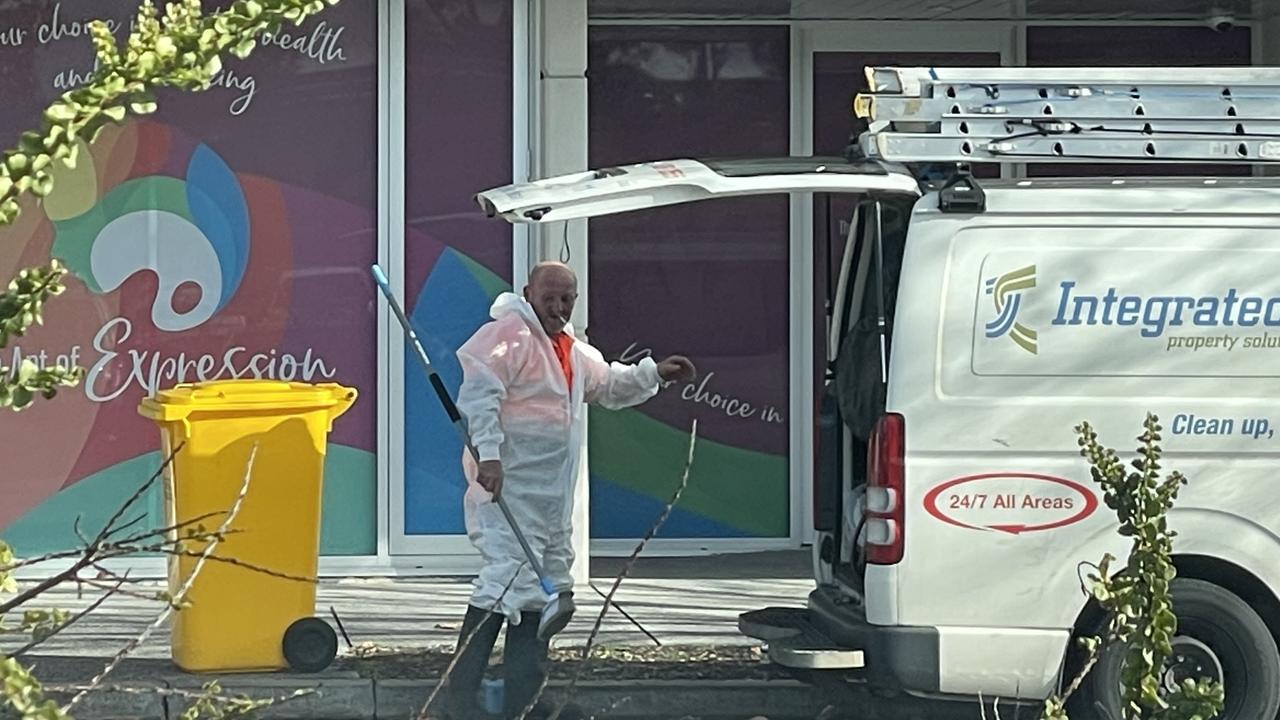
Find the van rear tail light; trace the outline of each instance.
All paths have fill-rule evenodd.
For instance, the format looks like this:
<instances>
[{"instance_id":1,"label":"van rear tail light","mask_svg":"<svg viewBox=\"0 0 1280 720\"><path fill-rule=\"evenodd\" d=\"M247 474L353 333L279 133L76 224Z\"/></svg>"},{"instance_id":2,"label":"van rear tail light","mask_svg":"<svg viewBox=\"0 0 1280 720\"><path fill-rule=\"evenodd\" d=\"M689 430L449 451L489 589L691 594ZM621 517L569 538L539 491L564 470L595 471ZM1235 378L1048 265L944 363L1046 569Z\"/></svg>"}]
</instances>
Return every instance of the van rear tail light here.
<instances>
[{"instance_id":1,"label":"van rear tail light","mask_svg":"<svg viewBox=\"0 0 1280 720\"><path fill-rule=\"evenodd\" d=\"M866 522L866 561L870 564L896 564L902 560L905 542L904 464L905 454L905 423L902 415L890 413L882 416L876 426L869 441L867 474L868 480Z\"/></svg>"}]
</instances>

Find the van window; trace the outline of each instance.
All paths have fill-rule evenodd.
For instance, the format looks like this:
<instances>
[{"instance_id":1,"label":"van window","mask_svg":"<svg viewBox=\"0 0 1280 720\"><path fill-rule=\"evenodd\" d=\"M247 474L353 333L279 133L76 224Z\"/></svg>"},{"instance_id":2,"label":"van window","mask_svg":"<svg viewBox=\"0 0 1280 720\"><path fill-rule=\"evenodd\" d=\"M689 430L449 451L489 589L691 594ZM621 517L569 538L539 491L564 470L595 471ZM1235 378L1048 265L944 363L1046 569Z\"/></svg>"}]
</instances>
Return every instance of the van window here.
<instances>
[{"instance_id":1,"label":"van window","mask_svg":"<svg viewBox=\"0 0 1280 720\"><path fill-rule=\"evenodd\" d=\"M913 198L887 198L863 202L856 216L859 220L859 229L851 252L856 253L857 269L843 302L845 310L836 362L835 390L841 415L860 445L865 443L884 408L885 393L882 375L881 333L879 327L879 317L882 309L886 320L884 354L886 360L892 339L898 283ZM880 205L879 215L882 258L876 258L875 245L877 215L875 207L877 201Z\"/></svg>"}]
</instances>

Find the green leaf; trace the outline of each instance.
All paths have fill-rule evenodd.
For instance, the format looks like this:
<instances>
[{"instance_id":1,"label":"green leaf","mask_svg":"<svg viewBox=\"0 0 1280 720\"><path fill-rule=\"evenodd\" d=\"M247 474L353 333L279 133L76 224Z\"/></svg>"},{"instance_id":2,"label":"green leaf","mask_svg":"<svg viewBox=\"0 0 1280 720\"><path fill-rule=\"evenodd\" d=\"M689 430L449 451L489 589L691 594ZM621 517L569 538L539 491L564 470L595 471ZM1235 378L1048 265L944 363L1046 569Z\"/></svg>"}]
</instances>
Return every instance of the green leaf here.
<instances>
[{"instance_id":1,"label":"green leaf","mask_svg":"<svg viewBox=\"0 0 1280 720\"><path fill-rule=\"evenodd\" d=\"M47 175L42 175L33 181L30 191L38 197L42 198L46 197L51 193L53 186L53 181L51 177Z\"/></svg>"},{"instance_id":2,"label":"green leaf","mask_svg":"<svg viewBox=\"0 0 1280 720\"><path fill-rule=\"evenodd\" d=\"M104 108L103 112L107 117L116 122L120 122L126 117L126 109L121 106L114 106L112 107Z\"/></svg>"},{"instance_id":3,"label":"green leaf","mask_svg":"<svg viewBox=\"0 0 1280 720\"><path fill-rule=\"evenodd\" d=\"M15 410L19 410L24 409L31 404L34 399L34 395L32 391L25 387L14 387L12 397L12 405Z\"/></svg>"},{"instance_id":4,"label":"green leaf","mask_svg":"<svg viewBox=\"0 0 1280 720\"><path fill-rule=\"evenodd\" d=\"M69 150L67 155L63 160L64 165L68 168L75 168L77 164L80 150L80 143L75 143L68 146Z\"/></svg>"},{"instance_id":5,"label":"green leaf","mask_svg":"<svg viewBox=\"0 0 1280 720\"><path fill-rule=\"evenodd\" d=\"M65 103L59 102L52 105L46 110L44 115L47 120L52 123L59 123L69 121L75 118L76 114L75 110L69 105Z\"/></svg>"},{"instance_id":6,"label":"green leaf","mask_svg":"<svg viewBox=\"0 0 1280 720\"><path fill-rule=\"evenodd\" d=\"M20 207L15 198L10 198L1 203L0 204L0 215L11 216L11 218L6 222L12 222L12 219L16 219L20 211Z\"/></svg>"},{"instance_id":7,"label":"green leaf","mask_svg":"<svg viewBox=\"0 0 1280 720\"><path fill-rule=\"evenodd\" d=\"M137 67L139 74L145 77L151 76L155 73L159 60L155 52L148 50L139 54L137 61Z\"/></svg>"},{"instance_id":8,"label":"green leaf","mask_svg":"<svg viewBox=\"0 0 1280 720\"><path fill-rule=\"evenodd\" d=\"M29 358L24 358L19 367L17 381L21 384L28 384L40 369L34 361Z\"/></svg>"},{"instance_id":9,"label":"green leaf","mask_svg":"<svg viewBox=\"0 0 1280 720\"><path fill-rule=\"evenodd\" d=\"M210 77L217 75L222 70L222 64L220 59L216 54L207 61L203 69L206 75Z\"/></svg>"},{"instance_id":10,"label":"green leaf","mask_svg":"<svg viewBox=\"0 0 1280 720\"><path fill-rule=\"evenodd\" d=\"M240 59L245 59L251 54L256 45L255 39L247 39L233 47L230 51L234 56Z\"/></svg>"},{"instance_id":11,"label":"green leaf","mask_svg":"<svg viewBox=\"0 0 1280 720\"><path fill-rule=\"evenodd\" d=\"M24 153L29 154L34 154L40 152L43 148L43 137L38 133L31 131L21 133L19 144L19 150Z\"/></svg>"}]
</instances>

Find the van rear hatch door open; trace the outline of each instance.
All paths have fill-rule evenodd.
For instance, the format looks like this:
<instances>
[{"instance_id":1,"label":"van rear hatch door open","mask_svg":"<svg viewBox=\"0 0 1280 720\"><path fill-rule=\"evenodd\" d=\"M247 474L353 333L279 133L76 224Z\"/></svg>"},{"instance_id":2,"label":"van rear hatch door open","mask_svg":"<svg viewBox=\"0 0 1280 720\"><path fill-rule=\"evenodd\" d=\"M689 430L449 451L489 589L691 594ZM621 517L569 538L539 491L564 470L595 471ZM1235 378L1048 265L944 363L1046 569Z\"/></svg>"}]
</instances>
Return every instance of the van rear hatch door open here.
<instances>
[{"instance_id":1,"label":"van rear hatch door open","mask_svg":"<svg viewBox=\"0 0 1280 720\"><path fill-rule=\"evenodd\" d=\"M588 218L719 198L796 193L830 193L918 198L921 194L919 182L903 168L875 161L851 163L840 157L786 157L754 159L677 159L598 169L484 190L474 197L489 217L500 217L512 223L541 224ZM807 669L855 669L865 667L862 627L854 628L852 634L832 638L812 621L812 608L767 608L741 615L740 627L745 634L768 640L770 658L785 666Z\"/></svg>"},{"instance_id":2,"label":"van rear hatch door open","mask_svg":"<svg viewBox=\"0 0 1280 720\"><path fill-rule=\"evenodd\" d=\"M487 215L501 217L513 223L545 223L586 218L716 198L800 192L823 193L899 193L919 196L918 182L907 172L876 162L850 163L839 157L788 157L753 159L677 159L598 169L484 190L475 198Z\"/></svg>"}]
</instances>

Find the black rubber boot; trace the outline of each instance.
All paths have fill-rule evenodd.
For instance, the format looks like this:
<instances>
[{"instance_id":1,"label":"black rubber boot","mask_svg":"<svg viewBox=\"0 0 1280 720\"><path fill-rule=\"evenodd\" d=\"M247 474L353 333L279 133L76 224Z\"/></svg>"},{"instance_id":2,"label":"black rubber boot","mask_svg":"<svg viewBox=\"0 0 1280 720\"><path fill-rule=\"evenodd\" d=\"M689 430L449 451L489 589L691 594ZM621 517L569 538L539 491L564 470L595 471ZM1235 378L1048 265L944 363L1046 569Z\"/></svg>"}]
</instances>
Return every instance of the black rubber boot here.
<instances>
[{"instance_id":1,"label":"black rubber boot","mask_svg":"<svg viewBox=\"0 0 1280 720\"><path fill-rule=\"evenodd\" d=\"M489 717L477 703L477 694L489 662L489 658L503 623L503 616L469 605L460 631L458 647L462 652L447 680L447 685L443 692L447 717L451 720L481 720Z\"/></svg>"},{"instance_id":2,"label":"black rubber boot","mask_svg":"<svg viewBox=\"0 0 1280 720\"><path fill-rule=\"evenodd\" d=\"M543 678L547 670L548 642L537 638L537 631L541 615L536 612L523 612L520 625L508 625L504 653L504 717L508 720L517 718L542 685ZM543 699L526 717L527 720L537 720L549 716L551 704Z\"/></svg>"}]
</instances>

